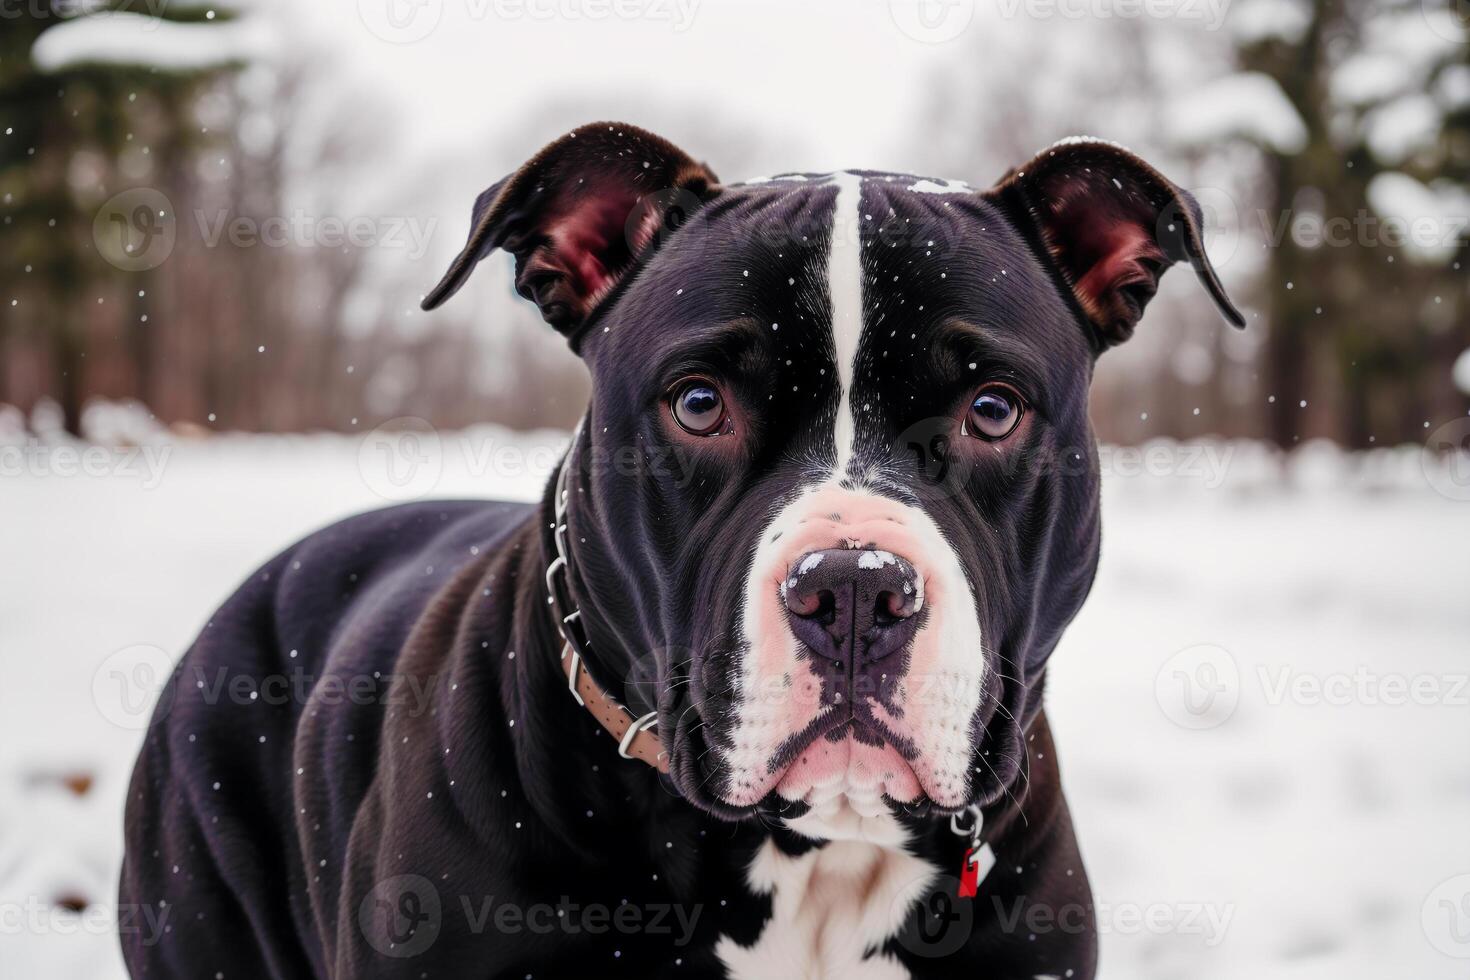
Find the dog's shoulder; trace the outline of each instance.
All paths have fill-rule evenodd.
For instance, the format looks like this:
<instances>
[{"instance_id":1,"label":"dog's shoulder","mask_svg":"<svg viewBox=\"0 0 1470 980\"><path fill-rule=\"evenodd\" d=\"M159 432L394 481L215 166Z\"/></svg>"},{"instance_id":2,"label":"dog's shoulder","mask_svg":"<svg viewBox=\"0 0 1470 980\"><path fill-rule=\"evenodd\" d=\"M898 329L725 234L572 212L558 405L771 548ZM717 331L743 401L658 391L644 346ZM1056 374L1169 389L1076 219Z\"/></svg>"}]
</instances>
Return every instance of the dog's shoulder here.
<instances>
[{"instance_id":1,"label":"dog's shoulder","mask_svg":"<svg viewBox=\"0 0 1470 980\"><path fill-rule=\"evenodd\" d=\"M290 739L303 712L327 683L327 693L376 712L378 699L361 690L370 682L377 686L392 674L409 634L435 598L470 563L482 564L509 549L508 541L529 527L532 505L483 501L415 502L342 519L299 540L256 569L208 619L181 660L154 725L166 718L172 737L224 742L217 755L235 751L261 734Z\"/></svg>"},{"instance_id":2,"label":"dog's shoulder","mask_svg":"<svg viewBox=\"0 0 1470 980\"><path fill-rule=\"evenodd\" d=\"M399 505L349 517L312 534L287 549L261 571L274 581L261 583L270 587L273 617L281 644L316 657L344 630L363 629L365 616L377 630L395 626L407 631L433 597L465 564L496 554L531 517L533 504L484 501L431 501Z\"/></svg>"}]
</instances>

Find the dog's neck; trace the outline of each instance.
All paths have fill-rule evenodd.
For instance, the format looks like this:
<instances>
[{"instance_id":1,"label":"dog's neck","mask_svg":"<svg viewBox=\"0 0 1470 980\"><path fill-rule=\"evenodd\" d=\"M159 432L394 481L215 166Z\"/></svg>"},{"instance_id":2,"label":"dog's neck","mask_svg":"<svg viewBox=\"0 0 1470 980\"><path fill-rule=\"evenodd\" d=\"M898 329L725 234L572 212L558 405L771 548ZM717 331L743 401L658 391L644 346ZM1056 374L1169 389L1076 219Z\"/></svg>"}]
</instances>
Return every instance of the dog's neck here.
<instances>
[{"instance_id":1,"label":"dog's neck","mask_svg":"<svg viewBox=\"0 0 1470 980\"><path fill-rule=\"evenodd\" d=\"M630 828L658 818L666 803L684 804L659 788L659 772L641 762L618 757L616 740L569 693L560 653L563 647L546 595L547 556L545 534L554 518L549 493L506 550L504 562L491 564L476 592L487 596L508 589L514 595L509 634L504 641L515 659L500 658L496 665L494 686L484 691L494 703L475 710L501 716L500 724L512 730L516 747L513 763L519 772L518 787L526 803L555 837L575 847L592 847L625 824ZM474 659L486 657L479 638L470 637L461 655ZM472 753L450 757L450 763L474 765Z\"/></svg>"},{"instance_id":2,"label":"dog's neck","mask_svg":"<svg viewBox=\"0 0 1470 980\"><path fill-rule=\"evenodd\" d=\"M648 710L638 714L618 697L619 688L610 686L594 677L589 637L573 587L574 564L572 558L569 505L574 446L562 462L553 481L549 503L552 518L541 531L548 608L554 628L563 643L558 656L567 680L567 694L580 706L586 708L618 744L618 754L621 759L641 761L667 774L670 759L656 732L657 708L644 704Z\"/></svg>"}]
</instances>

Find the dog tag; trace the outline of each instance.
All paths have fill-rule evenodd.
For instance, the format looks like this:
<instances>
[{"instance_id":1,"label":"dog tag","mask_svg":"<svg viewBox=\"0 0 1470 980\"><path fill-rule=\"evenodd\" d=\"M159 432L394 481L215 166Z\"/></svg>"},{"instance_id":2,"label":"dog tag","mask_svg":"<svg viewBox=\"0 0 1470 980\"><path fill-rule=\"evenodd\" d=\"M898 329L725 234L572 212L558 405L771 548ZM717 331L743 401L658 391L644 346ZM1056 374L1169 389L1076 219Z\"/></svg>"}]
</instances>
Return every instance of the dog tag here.
<instances>
[{"instance_id":1,"label":"dog tag","mask_svg":"<svg viewBox=\"0 0 1470 980\"><path fill-rule=\"evenodd\" d=\"M981 842L983 826L983 814L979 805L970 805L966 810L952 814L949 827L955 835L969 837L969 846L965 852L959 879L958 896L962 898L972 898L977 895L979 882L986 877L995 864L995 856L990 846ZM970 822L966 827L964 818L968 815Z\"/></svg>"},{"instance_id":2,"label":"dog tag","mask_svg":"<svg viewBox=\"0 0 1470 980\"><path fill-rule=\"evenodd\" d=\"M979 882L984 879L995 864L995 857L989 845L973 844L966 852L959 880L958 896L962 898L972 898L977 895Z\"/></svg>"}]
</instances>

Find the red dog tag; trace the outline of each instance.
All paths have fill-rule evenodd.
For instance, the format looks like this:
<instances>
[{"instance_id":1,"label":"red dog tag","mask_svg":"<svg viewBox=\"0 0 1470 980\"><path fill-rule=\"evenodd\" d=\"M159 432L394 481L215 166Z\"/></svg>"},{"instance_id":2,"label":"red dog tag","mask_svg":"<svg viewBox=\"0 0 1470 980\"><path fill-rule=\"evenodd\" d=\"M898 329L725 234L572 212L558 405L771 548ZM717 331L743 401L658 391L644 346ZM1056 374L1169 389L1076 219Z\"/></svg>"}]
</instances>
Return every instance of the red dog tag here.
<instances>
[{"instance_id":1,"label":"red dog tag","mask_svg":"<svg viewBox=\"0 0 1470 980\"><path fill-rule=\"evenodd\" d=\"M979 883L988 875L995 862L994 854L989 845L974 843L966 851L959 880L958 895L962 898L974 898L978 893Z\"/></svg>"},{"instance_id":2,"label":"red dog tag","mask_svg":"<svg viewBox=\"0 0 1470 980\"><path fill-rule=\"evenodd\" d=\"M971 899L977 895L979 883L987 876L995 863L995 856L989 845L982 844L983 815L979 805L970 805L965 811L951 815L950 830L957 835L970 837L970 844L964 855L958 886L958 897ZM963 817L968 813L971 824L966 828Z\"/></svg>"},{"instance_id":3,"label":"red dog tag","mask_svg":"<svg viewBox=\"0 0 1470 980\"><path fill-rule=\"evenodd\" d=\"M966 852L959 881L959 888L958 895L962 898L971 898L977 895L979 879L979 847L970 847Z\"/></svg>"}]
</instances>

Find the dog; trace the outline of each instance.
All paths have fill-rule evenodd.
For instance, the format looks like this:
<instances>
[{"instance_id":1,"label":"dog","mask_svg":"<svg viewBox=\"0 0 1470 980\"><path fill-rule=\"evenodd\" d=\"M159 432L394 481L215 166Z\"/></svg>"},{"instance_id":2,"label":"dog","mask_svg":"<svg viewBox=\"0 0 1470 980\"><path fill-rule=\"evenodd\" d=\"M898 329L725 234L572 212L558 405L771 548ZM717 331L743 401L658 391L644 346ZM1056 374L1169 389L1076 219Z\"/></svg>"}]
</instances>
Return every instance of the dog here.
<instances>
[{"instance_id":1,"label":"dog","mask_svg":"<svg viewBox=\"0 0 1470 980\"><path fill-rule=\"evenodd\" d=\"M627 124L595 123L565 134L476 199L468 243L422 306L444 303L496 249L515 256L515 287L588 364L592 401L540 503L419 502L354 517L311 536L264 565L207 623L161 699L129 787L120 904L166 915L160 939L122 929L126 961L135 978L722 976L741 978L1093 977L1097 924L1042 702L1047 658L1090 590L1099 551L1099 469L1086 401L1097 356L1130 336L1168 265L1188 261L1226 319L1243 327L1204 252L1198 203L1127 149L1085 137L1057 143L989 188L889 173L791 174L729 186L671 142Z\"/></svg>"}]
</instances>

